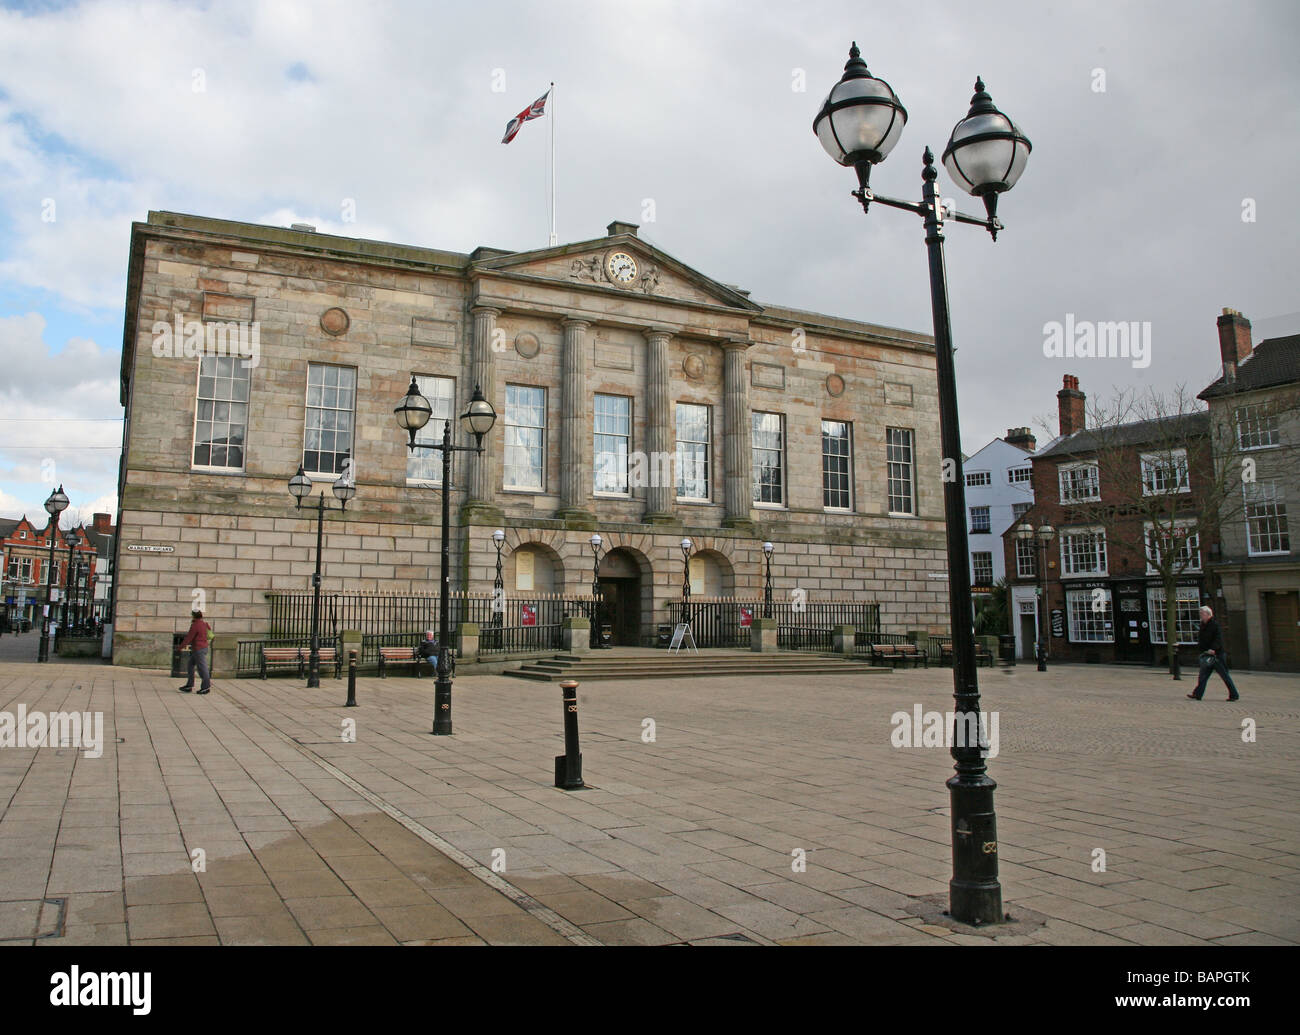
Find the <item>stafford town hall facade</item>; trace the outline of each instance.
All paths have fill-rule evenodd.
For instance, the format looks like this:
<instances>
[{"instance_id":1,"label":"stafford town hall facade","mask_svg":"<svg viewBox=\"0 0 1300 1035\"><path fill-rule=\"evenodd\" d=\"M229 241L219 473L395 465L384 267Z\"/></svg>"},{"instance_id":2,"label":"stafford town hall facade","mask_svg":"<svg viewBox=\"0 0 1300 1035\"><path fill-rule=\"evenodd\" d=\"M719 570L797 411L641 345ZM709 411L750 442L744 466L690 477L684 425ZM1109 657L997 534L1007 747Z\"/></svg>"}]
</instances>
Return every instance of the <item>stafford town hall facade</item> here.
<instances>
[{"instance_id":1,"label":"stafford town hall facade","mask_svg":"<svg viewBox=\"0 0 1300 1035\"><path fill-rule=\"evenodd\" d=\"M113 659L119 664L164 665L193 605L199 602L218 634L257 639L268 634L270 594L308 592L315 559L315 508L296 511L286 485L300 465L334 504L329 488L350 458L357 493L345 512L325 515L323 592L429 594L438 592L441 460L435 451L409 453L393 413L414 376L434 412L419 441L441 440L442 418L462 414L477 384L498 413L481 455L455 453L452 474L452 589L491 593L497 569L492 531L502 528L505 594L584 593L592 586L591 533L603 536L600 575L617 643L649 645L683 590L682 538L692 540L691 597L762 597L765 541L771 541L774 600L878 601L883 631L945 630L947 621L942 489L934 349L928 336L754 302L745 291L714 281L640 239L636 225L614 222L602 238L524 252L481 247L469 255L155 211L132 229L121 381L126 415L121 481Z\"/></svg>"}]
</instances>

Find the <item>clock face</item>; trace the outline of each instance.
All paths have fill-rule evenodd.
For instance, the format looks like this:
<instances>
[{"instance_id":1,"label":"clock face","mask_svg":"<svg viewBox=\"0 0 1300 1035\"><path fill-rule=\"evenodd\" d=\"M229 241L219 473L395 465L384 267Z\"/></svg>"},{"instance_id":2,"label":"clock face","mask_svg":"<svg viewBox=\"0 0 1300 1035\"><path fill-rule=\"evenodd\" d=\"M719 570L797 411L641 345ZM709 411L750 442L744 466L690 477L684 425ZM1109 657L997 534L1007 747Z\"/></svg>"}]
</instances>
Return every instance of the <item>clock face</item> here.
<instances>
[{"instance_id":1,"label":"clock face","mask_svg":"<svg viewBox=\"0 0 1300 1035\"><path fill-rule=\"evenodd\" d=\"M636 278L638 269L635 259L625 252L615 252L606 259L606 270L610 280L615 283L624 284L632 283Z\"/></svg>"}]
</instances>

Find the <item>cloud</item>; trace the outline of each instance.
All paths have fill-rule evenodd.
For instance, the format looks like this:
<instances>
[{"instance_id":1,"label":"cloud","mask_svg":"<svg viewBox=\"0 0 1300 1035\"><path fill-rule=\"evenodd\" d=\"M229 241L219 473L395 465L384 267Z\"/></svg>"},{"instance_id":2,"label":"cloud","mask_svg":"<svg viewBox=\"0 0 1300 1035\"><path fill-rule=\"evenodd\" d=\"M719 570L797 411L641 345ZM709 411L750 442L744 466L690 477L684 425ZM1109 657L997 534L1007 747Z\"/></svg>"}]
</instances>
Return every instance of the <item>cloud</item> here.
<instances>
[{"instance_id":1,"label":"cloud","mask_svg":"<svg viewBox=\"0 0 1300 1035\"><path fill-rule=\"evenodd\" d=\"M38 312L18 316L0 317L0 368L7 376L0 384L0 489L4 502L0 512L8 516L43 515L43 502L53 488L62 482L74 505L82 504L89 492L97 502L115 494L121 433L120 421L91 418L111 418L121 414L118 391L119 350L104 349L91 339L71 338L57 354L45 340L46 319Z\"/></svg>"}]
</instances>

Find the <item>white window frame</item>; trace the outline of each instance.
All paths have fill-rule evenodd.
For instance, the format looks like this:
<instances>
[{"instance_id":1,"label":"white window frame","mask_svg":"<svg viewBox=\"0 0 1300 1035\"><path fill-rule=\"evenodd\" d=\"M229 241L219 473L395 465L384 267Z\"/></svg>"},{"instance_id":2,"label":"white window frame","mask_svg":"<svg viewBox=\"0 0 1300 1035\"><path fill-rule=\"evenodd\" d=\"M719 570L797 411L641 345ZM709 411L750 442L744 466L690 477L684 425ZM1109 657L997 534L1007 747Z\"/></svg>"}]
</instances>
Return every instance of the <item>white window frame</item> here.
<instances>
[{"instance_id":1,"label":"white window frame","mask_svg":"<svg viewBox=\"0 0 1300 1035\"><path fill-rule=\"evenodd\" d=\"M834 513L852 513L854 509L853 422L824 419L821 422L822 494L823 510ZM827 471L827 459L844 460L846 466L843 474L846 479L845 493L848 501L846 506L834 506L826 503L828 493L838 493L842 490L832 489L828 486L828 475L841 473ZM827 424L841 425L846 430L842 441L846 444L847 451L841 459L840 454L827 454L826 449L827 434L826 429Z\"/></svg>"},{"instance_id":2,"label":"white window frame","mask_svg":"<svg viewBox=\"0 0 1300 1035\"><path fill-rule=\"evenodd\" d=\"M1193 529L1183 537L1179 552L1187 557L1187 562L1178 570L1182 572L1198 572L1202 570L1198 528L1195 519L1176 519L1173 526L1175 531L1179 529ZM1154 541L1155 530L1155 522L1144 522L1144 551L1148 575L1159 575L1159 567L1153 563L1153 558L1158 559L1157 545Z\"/></svg>"},{"instance_id":3,"label":"white window frame","mask_svg":"<svg viewBox=\"0 0 1300 1035\"><path fill-rule=\"evenodd\" d=\"M1179 635L1178 644L1197 644L1199 637L1199 623L1200 593L1196 586L1188 587L1177 586L1176 591L1178 610L1176 621ZM1165 591L1163 585L1147 588L1147 598L1150 644L1166 645L1165 614Z\"/></svg>"},{"instance_id":4,"label":"white window frame","mask_svg":"<svg viewBox=\"0 0 1300 1035\"><path fill-rule=\"evenodd\" d=\"M548 393L546 387L507 382L505 409L503 417L503 459L502 468L503 490L515 492L546 493ZM521 465L509 463L513 450L516 456L521 451L526 454L538 446L519 444L519 429L540 433L540 468L534 468L531 462L525 466L530 474L536 473L536 483L523 484L509 480L513 472L521 469ZM512 407L511 400L512 390L534 393L540 393L540 425L511 422Z\"/></svg>"},{"instance_id":5,"label":"white window frame","mask_svg":"<svg viewBox=\"0 0 1300 1035\"><path fill-rule=\"evenodd\" d=\"M251 371L237 355L223 357L205 355L200 358L196 376L194 417L190 455L191 470L238 474L246 469L248 451L249 409L251 402ZM226 447L229 451L229 427L241 425L243 433L240 444L241 461L239 465L200 464L195 462L195 453L199 446L198 431L201 424L213 425L224 424L227 428ZM218 381L236 383L243 380L245 387L243 399L234 399L234 392L226 399L217 399L217 385ZM206 397L201 394L204 378L214 381L214 390L211 396ZM243 422L231 420L229 407L243 407ZM213 406L213 417L204 419L200 417L205 402ZM230 364L228 368L234 372L232 376L217 374L224 364ZM227 407L225 420L216 419L216 414L222 406ZM213 439L208 438L209 456ZM205 368L212 372L205 375Z\"/></svg>"},{"instance_id":6,"label":"white window frame","mask_svg":"<svg viewBox=\"0 0 1300 1035\"><path fill-rule=\"evenodd\" d=\"M712 420L712 407L706 404L677 401L674 411L676 472L675 485L676 499L681 502L708 503L712 500L713 453L712 446L713 425ZM683 406L701 410L704 414L704 440L684 439L682 435L682 422ZM683 477L687 467L700 463L696 452L703 446L703 495L683 495ZM697 448L688 454L683 453L683 445Z\"/></svg>"},{"instance_id":7,"label":"white window frame","mask_svg":"<svg viewBox=\"0 0 1300 1035\"><path fill-rule=\"evenodd\" d=\"M1032 479L1032 465L1007 468L1008 484L1017 484L1030 482Z\"/></svg>"},{"instance_id":8,"label":"white window frame","mask_svg":"<svg viewBox=\"0 0 1300 1035\"><path fill-rule=\"evenodd\" d=\"M606 393L595 393L593 400L593 494L598 497L617 498L628 498L632 497L629 468L633 441L634 419L633 399L629 396ZM600 456L619 456L618 451L600 450L597 443L600 438L624 441L625 447L621 455L622 463L621 472L615 471L616 481L621 484L621 488L602 488L599 479L601 472ZM600 399L617 400L626 403L626 434L599 430L596 425ZM621 420L623 413L613 413L604 415Z\"/></svg>"},{"instance_id":9,"label":"white window frame","mask_svg":"<svg viewBox=\"0 0 1300 1035\"><path fill-rule=\"evenodd\" d=\"M770 509L783 509L788 501L788 484L786 454L786 434L785 415L774 411L762 411L754 410L751 417L751 473L752 487L751 491L752 503L755 508ZM757 462L759 452L766 454L776 452L778 461L776 467L779 477L781 499L777 501L758 499L761 482L759 472L761 467ZM778 446L775 450L769 446L759 446L753 441L759 430L755 425L754 420L759 417L776 417L778 421ZM772 469L770 465L765 469Z\"/></svg>"},{"instance_id":10,"label":"white window frame","mask_svg":"<svg viewBox=\"0 0 1300 1035\"><path fill-rule=\"evenodd\" d=\"M1267 404L1257 403L1238 407L1234 411L1234 421L1239 449L1246 451L1273 448L1280 445L1280 416L1276 411L1262 414L1258 412L1267 408ZM1258 440L1247 444L1247 439Z\"/></svg>"},{"instance_id":11,"label":"white window frame","mask_svg":"<svg viewBox=\"0 0 1300 1035\"><path fill-rule=\"evenodd\" d=\"M348 413L348 433L349 448L345 450L333 449L329 451L336 456L345 455L350 458L355 466L356 426L357 367L343 364L309 362L304 399L304 427L301 458L305 473L314 478L335 480L348 469L345 465L340 471L325 471L309 469L306 464L311 415L316 412ZM348 371L352 373L351 407L346 409L336 406L314 405L310 403L312 387L311 375L313 368L325 369L332 368L342 371ZM337 435L340 429L327 429L321 426L320 432L330 431ZM328 386L320 386L323 392L328 390ZM317 449L318 454L324 451Z\"/></svg>"},{"instance_id":12,"label":"white window frame","mask_svg":"<svg viewBox=\"0 0 1300 1035\"><path fill-rule=\"evenodd\" d=\"M1069 641L1077 643L1114 643L1115 639L1112 596L1109 588L1101 588L1105 601L1105 608L1099 611L1094 609L1095 590L1090 588L1066 590L1066 605Z\"/></svg>"},{"instance_id":13,"label":"white window frame","mask_svg":"<svg viewBox=\"0 0 1300 1035\"><path fill-rule=\"evenodd\" d=\"M1180 448L1161 453L1145 453L1140 455L1142 489L1144 497L1190 493L1190 478L1186 449ZM1177 479L1177 487L1169 488L1156 483L1162 479L1167 483L1172 468L1173 477Z\"/></svg>"},{"instance_id":14,"label":"white window frame","mask_svg":"<svg viewBox=\"0 0 1300 1035\"><path fill-rule=\"evenodd\" d=\"M910 428L886 427L886 504L889 516L898 517L913 517L917 515L918 507L916 495L916 465L915 430ZM903 481L902 473L906 475L907 491L907 499L910 505L909 510L894 510L893 505L896 496L892 486L897 482L901 485ZM907 453L906 459L895 460L890 458L892 449L905 448ZM891 437L895 432L906 436L905 442L891 442ZM900 477L895 478L894 467L900 468Z\"/></svg>"},{"instance_id":15,"label":"white window frame","mask_svg":"<svg viewBox=\"0 0 1300 1035\"><path fill-rule=\"evenodd\" d=\"M993 552L989 551L971 551L971 576L973 584L981 586L993 584L994 578ZM980 579L978 570L980 566L976 561L976 557L988 557L988 563L987 571L988 577L986 581Z\"/></svg>"},{"instance_id":16,"label":"white window frame","mask_svg":"<svg viewBox=\"0 0 1300 1035\"><path fill-rule=\"evenodd\" d=\"M983 506L975 506L969 508L970 516L970 534L991 534L991 506L985 505ZM977 525L976 516L977 511L983 512L984 526L980 527Z\"/></svg>"},{"instance_id":17,"label":"white window frame","mask_svg":"<svg viewBox=\"0 0 1300 1035\"><path fill-rule=\"evenodd\" d=\"M1245 504L1244 520L1246 528L1248 556L1276 556L1290 554L1291 547L1285 497L1277 482L1273 481L1249 483L1242 486ZM1276 549L1256 549L1255 542L1266 537L1271 541L1276 540L1280 546ZM1271 521L1274 527L1257 536L1255 529L1258 521ZM1257 508L1269 508L1271 513L1253 513Z\"/></svg>"},{"instance_id":18,"label":"white window frame","mask_svg":"<svg viewBox=\"0 0 1300 1035\"><path fill-rule=\"evenodd\" d=\"M456 378L439 375L426 375L412 373L420 392L430 403L432 413L424 427L417 431L415 442L419 444L441 443L443 436L443 425L446 420L453 420L453 437L455 433L456 411ZM406 485L440 487L442 483L442 458L439 450L419 449L407 451ZM444 385L450 389L449 393L440 389ZM440 390L430 392L437 384Z\"/></svg>"},{"instance_id":19,"label":"white window frame","mask_svg":"<svg viewBox=\"0 0 1300 1035\"><path fill-rule=\"evenodd\" d=\"M1094 578L1108 575L1107 539L1105 529L1099 526L1070 528L1062 530L1060 537L1060 564L1061 578ZM1071 546L1072 540L1092 537L1095 544L1092 554L1097 566L1090 568L1075 568L1075 558L1080 555L1078 551L1072 551Z\"/></svg>"},{"instance_id":20,"label":"white window frame","mask_svg":"<svg viewBox=\"0 0 1300 1035\"><path fill-rule=\"evenodd\" d=\"M991 471L976 471L965 473L965 483L967 488L986 486L991 486Z\"/></svg>"},{"instance_id":21,"label":"white window frame","mask_svg":"<svg viewBox=\"0 0 1300 1035\"><path fill-rule=\"evenodd\" d=\"M1027 540L1017 538L1015 546L1017 570L1017 578L1038 578L1038 550L1036 540L1031 539Z\"/></svg>"},{"instance_id":22,"label":"white window frame","mask_svg":"<svg viewBox=\"0 0 1300 1035\"><path fill-rule=\"evenodd\" d=\"M1058 482L1060 503L1066 505L1100 500L1099 465L1095 462L1081 462L1062 465L1058 468ZM1091 482L1091 493L1087 495L1080 495L1072 489L1067 492L1067 476L1077 471L1091 471L1091 477L1086 480ZM1073 484L1074 478L1068 479Z\"/></svg>"}]
</instances>

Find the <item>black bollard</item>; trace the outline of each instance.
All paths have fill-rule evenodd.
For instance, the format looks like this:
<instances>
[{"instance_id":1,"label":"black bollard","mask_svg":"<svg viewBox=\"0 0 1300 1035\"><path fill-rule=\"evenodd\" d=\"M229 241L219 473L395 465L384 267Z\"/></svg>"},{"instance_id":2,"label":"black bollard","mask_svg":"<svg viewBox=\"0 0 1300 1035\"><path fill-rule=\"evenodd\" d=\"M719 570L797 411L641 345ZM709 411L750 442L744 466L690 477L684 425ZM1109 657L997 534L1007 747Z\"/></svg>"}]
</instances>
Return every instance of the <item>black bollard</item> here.
<instances>
[{"instance_id":1,"label":"black bollard","mask_svg":"<svg viewBox=\"0 0 1300 1035\"><path fill-rule=\"evenodd\" d=\"M348 651L348 695L345 707L353 707L357 706L355 695L356 685L357 652L354 648Z\"/></svg>"},{"instance_id":2,"label":"black bollard","mask_svg":"<svg viewBox=\"0 0 1300 1035\"><path fill-rule=\"evenodd\" d=\"M555 786L567 790L583 789L585 785L582 779L578 724L578 709L576 691L579 682L570 679L561 681L560 685L563 693L564 718L565 754L555 756Z\"/></svg>"}]
</instances>

